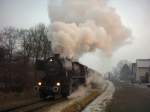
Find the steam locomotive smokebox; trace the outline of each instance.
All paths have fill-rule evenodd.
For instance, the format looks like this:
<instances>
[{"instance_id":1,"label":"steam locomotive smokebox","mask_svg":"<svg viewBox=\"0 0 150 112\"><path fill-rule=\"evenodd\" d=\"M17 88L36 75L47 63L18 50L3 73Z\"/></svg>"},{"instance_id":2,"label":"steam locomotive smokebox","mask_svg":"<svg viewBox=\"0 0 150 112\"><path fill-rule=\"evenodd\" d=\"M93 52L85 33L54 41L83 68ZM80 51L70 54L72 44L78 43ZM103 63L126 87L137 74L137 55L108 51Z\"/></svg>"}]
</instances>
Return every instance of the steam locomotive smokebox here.
<instances>
[{"instance_id":1,"label":"steam locomotive smokebox","mask_svg":"<svg viewBox=\"0 0 150 112\"><path fill-rule=\"evenodd\" d=\"M38 70L45 70L45 61L43 60L36 60L35 64L35 68Z\"/></svg>"}]
</instances>

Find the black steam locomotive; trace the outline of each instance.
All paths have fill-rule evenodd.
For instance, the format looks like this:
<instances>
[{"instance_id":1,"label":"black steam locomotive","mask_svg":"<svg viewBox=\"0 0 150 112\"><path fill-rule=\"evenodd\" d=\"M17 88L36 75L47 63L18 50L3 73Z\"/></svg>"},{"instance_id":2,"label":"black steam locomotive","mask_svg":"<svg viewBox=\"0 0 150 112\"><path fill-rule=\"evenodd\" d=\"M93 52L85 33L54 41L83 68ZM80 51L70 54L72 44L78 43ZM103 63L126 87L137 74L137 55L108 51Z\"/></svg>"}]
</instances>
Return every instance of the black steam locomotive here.
<instances>
[{"instance_id":1,"label":"black steam locomotive","mask_svg":"<svg viewBox=\"0 0 150 112\"><path fill-rule=\"evenodd\" d=\"M36 64L36 69L44 72L44 76L38 84L39 88L39 92L40 98L44 99L51 98L55 98L55 96L60 95L64 96L62 97L66 97L68 96L74 91L81 85L83 84L84 85L86 81L86 79L88 75L88 71L87 67L77 62L73 62L69 59L60 58L59 54L55 54L55 55L51 57L46 60L37 60L35 66Z\"/></svg>"}]
</instances>

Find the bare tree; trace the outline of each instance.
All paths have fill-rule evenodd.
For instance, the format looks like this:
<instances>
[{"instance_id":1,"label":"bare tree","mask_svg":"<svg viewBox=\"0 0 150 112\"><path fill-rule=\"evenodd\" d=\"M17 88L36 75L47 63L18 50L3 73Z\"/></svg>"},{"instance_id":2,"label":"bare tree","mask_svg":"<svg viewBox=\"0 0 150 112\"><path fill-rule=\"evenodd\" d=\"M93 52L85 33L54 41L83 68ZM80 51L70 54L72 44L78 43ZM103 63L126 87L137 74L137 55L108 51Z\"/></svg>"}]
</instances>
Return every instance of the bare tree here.
<instances>
[{"instance_id":1,"label":"bare tree","mask_svg":"<svg viewBox=\"0 0 150 112\"><path fill-rule=\"evenodd\" d=\"M32 42L29 36L29 30L23 29L22 28L19 32L20 42L21 52L19 53L23 55L22 56L24 59L24 64L27 60L28 62L28 60L31 56L31 49L32 51L31 46Z\"/></svg>"},{"instance_id":2,"label":"bare tree","mask_svg":"<svg viewBox=\"0 0 150 112\"><path fill-rule=\"evenodd\" d=\"M16 29L12 27L7 27L9 28L4 28L4 31L3 29L1 39L3 44L1 45L3 46L7 49L9 50L9 61L13 60L12 59L13 54L16 49L17 45L16 42L17 44L17 37L18 39L17 33L17 29Z\"/></svg>"},{"instance_id":3,"label":"bare tree","mask_svg":"<svg viewBox=\"0 0 150 112\"><path fill-rule=\"evenodd\" d=\"M129 80L131 77L131 62L130 62L127 60L120 60L117 65L113 70L113 72L117 78L124 80Z\"/></svg>"},{"instance_id":4,"label":"bare tree","mask_svg":"<svg viewBox=\"0 0 150 112\"><path fill-rule=\"evenodd\" d=\"M34 62L36 59L41 58L47 59L50 56L51 52L51 43L47 38L47 28L44 24L40 24L36 26L29 29L18 29L11 27L5 28L1 31L0 32L0 83L3 83L4 87L4 90L9 91L9 90L24 89L27 85L28 83L28 88L30 84L31 85L33 86L33 81L36 81L36 79L34 75L36 74L34 68L34 64L29 62ZM3 60L9 60L4 63L1 61L5 61Z\"/></svg>"},{"instance_id":5,"label":"bare tree","mask_svg":"<svg viewBox=\"0 0 150 112\"><path fill-rule=\"evenodd\" d=\"M34 60L35 58L35 60L39 58L46 58L50 55L51 51L51 42L48 41L47 36L47 28L44 24L40 24L35 27L30 29L29 32L29 38L31 38L31 42L30 44L32 48L32 56Z\"/></svg>"}]
</instances>

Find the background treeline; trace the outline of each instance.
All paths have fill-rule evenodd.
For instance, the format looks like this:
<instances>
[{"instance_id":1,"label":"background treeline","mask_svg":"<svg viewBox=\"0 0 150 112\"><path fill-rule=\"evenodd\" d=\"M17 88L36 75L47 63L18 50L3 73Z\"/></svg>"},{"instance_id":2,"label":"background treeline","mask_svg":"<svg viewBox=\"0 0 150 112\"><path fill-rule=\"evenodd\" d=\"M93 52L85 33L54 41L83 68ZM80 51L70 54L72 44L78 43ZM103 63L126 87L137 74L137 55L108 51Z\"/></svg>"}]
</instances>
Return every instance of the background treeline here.
<instances>
[{"instance_id":1,"label":"background treeline","mask_svg":"<svg viewBox=\"0 0 150 112\"><path fill-rule=\"evenodd\" d=\"M48 28L43 24L39 24L34 27L27 29L17 29L13 27L9 27L5 28L0 31L0 91L8 92L9 91L22 91L25 89L33 88L37 80L37 73L34 68L34 64L36 60L37 59L41 58L45 59L49 57L51 54L51 42L47 40L47 36Z\"/></svg>"},{"instance_id":2,"label":"background treeline","mask_svg":"<svg viewBox=\"0 0 150 112\"><path fill-rule=\"evenodd\" d=\"M135 82L135 74L133 73L132 62L131 62L127 60L120 60L116 66L116 67L113 68L111 72L108 73L108 78L113 80L113 79L117 80L115 79L128 82Z\"/></svg>"}]
</instances>

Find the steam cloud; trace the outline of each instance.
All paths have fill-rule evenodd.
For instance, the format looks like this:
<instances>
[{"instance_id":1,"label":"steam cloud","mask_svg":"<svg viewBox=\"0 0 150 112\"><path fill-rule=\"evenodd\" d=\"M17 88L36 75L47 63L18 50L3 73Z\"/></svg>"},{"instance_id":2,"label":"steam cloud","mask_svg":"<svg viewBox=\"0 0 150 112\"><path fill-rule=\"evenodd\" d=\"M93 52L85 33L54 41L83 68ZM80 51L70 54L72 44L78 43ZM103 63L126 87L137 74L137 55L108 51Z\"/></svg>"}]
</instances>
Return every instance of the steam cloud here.
<instances>
[{"instance_id":1,"label":"steam cloud","mask_svg":"<svg viewBox=\"0 0 150 112\"><path fill-rule=\"evenodd\" d=\"M107 55L111 55L115 50L125 44L127 40L130 36L130 32L121 22L120 18L117 14L113 8L107 5L106 0L49 0L49 17L50 15L51 24L49 28L48 37L49 39L52 43L52 49L54 53L59 53L62 57L66 57L74 59L78 61L82 56L84 54L91 52L93 52L98 49ZM73 93L70 97L82 96L87 93L88 90L93 86L102 90L104 86L105 88L105 82L103 78L95 72L96 73L88 73L92 75L89 76L87 80L87 87L81 86L78 89L78 90Z\"/></svg>"},{"instance_id":2,"label":"steam cloud","mask_svg":"<svg viewBox=\"0 0 150 112\"><path fill-rule=\"evenodd\" d=\"M107 85L107 84L103 78L102 77L100 73L94 71L90 71L89 74L89 76L86 81L86 86L82 86L84 85L78 86L80 87L67 98L73 99L72 98L82 97L80 96L85 96L90 93L88 92L92 89L100 89L98 90L103 91Z\"/></svg>"},{"instance_id":3,"label":"steam cloud","mask_svg":"<svg viewBox=\"0 0 150 112\"><path fill-rule=\"evenodd\" d=\"M51 20L51 24L49 30L48 36L50 41L52 41L52 48L55 53L60 53L62 57L67 57L77 59L83 55L85 53L95 51L95 49L99 49L105 53L109 55L111 55L113 51L120 47L121 45L125 44L127 39L130 35L130 31L121 23L120 17L116 14L115 9L112 8L108 6L104 0L49 0L49 15Z\"/></svg>"}]
</instances>

